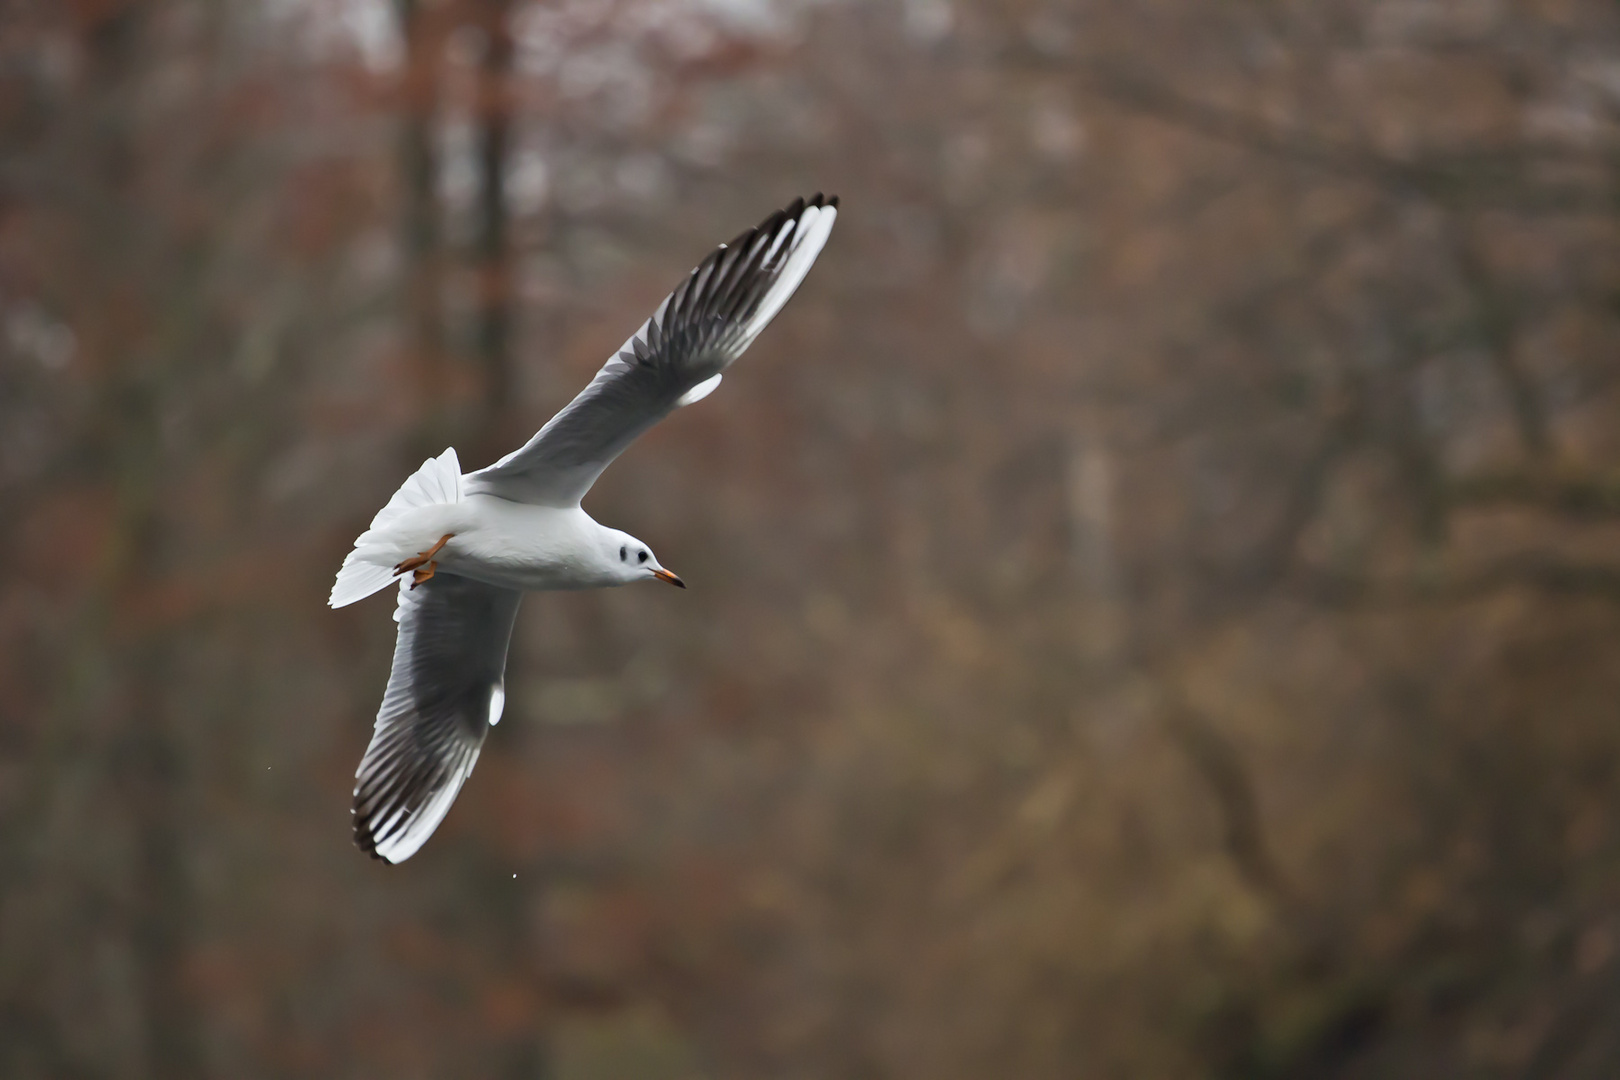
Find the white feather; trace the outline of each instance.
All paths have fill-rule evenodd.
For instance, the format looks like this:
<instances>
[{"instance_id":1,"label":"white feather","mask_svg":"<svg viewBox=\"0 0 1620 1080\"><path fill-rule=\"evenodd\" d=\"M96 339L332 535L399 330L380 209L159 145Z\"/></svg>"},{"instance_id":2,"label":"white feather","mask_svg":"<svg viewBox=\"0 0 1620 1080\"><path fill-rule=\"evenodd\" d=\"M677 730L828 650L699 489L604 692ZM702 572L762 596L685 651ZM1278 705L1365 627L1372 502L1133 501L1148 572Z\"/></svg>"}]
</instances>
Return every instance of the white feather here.
<instances>
[{"instance_id":1,"label":"white feather","mask_svg":"<svg viewBox=\"0 0 1620 1080\"><path fill-rule=\"evenodd\" d=\"M676 401L676 407L684 407L701 400L713 392L721 382L724 373L718 373L691 387Z\"/></svg>"},{"instance_id":2,"label":"white feather","mask_svg":"<svg viewBox=\"0 0 1620 1080\"><path fill-rule=\"evenodd\" d=\"M358 537L339 571L329 598L329 606L336 608L351 604L376 592L393 582L395 577L392 567L412 552L401 547L401 541L408 549L414 538L390 536L412 511L431 506L451 505L461 501L461 472L455 448L449 448L439 456L427 460L404 483L374 517L368 529Z\"/></svg>"}]
</instances>

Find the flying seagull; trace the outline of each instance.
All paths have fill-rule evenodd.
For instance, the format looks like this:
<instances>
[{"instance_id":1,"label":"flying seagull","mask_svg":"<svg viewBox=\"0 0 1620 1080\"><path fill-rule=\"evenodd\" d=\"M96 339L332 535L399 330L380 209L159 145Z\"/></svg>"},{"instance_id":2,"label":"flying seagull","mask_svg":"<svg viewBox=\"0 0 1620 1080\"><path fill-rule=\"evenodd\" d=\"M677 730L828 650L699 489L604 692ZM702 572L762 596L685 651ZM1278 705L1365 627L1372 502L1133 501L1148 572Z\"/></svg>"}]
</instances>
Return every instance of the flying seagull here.
<instances>
[{"instance_id":1,"label":"flying seagull","mask_svg":"<svg viewBox=\"0 0 1620 1080\"><path fill-rule=\"evenodd\" d=\"M399 580L396 651L373 736L357 772L353 813L356 844L372 856L397 864L413 855L441 822L476 762L488 730L502 715L508 641L523 592L610 587L653 578L685 588L639 539L595 522L579 504L598 476L633 440L674 410L702 399L790 298L825 244L837 214L838 199L817 195L777 211L704 259L579 394L522 447L487 468L463 475L453 448L423 463L376 516L345 559L328 600L334 609L353 603Z\"/></svg>"}]
</instances>

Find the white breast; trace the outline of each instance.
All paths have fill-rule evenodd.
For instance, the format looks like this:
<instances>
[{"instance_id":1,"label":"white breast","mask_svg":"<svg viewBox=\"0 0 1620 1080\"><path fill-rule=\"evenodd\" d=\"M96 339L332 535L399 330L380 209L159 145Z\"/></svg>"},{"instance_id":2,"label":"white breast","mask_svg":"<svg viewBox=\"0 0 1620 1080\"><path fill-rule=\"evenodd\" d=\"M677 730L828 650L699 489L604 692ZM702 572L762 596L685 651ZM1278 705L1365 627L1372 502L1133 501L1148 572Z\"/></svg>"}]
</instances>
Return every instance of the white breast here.
<instances>
[{"instance_id":1,"label":"white breast","mask_svg":"<svg viewBox=\"0 0 1620 1080\"><path fill-rule=\"evenodd\" d=\"M604 583L600 545L600 526L579 507L565 509L518 503L485 494L468 495L459 505L462 528L446 546L443 569L497 586L527 590L556 590L598 587Z\"/></svg>"}]
</instances>

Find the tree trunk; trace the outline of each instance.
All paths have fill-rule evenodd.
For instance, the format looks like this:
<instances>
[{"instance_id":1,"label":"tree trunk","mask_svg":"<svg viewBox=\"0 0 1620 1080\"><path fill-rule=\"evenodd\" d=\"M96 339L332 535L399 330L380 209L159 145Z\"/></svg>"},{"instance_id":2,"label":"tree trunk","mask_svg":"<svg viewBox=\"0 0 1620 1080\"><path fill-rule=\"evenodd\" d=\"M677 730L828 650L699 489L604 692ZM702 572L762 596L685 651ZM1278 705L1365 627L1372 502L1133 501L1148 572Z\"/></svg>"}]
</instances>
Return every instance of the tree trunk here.
<instances>
[{"instance_id":1,"label":"tree trunk","mask_svg":"<svg viewBox=\"0 0 1620 1080\"><path fill-rule=\"evenodd\" d=\"M475 245L478 285L478 306L474 339L482 380L482 429L494 434L504 427L499 421L507 410L511 387L510 357L512 280L505 175L511 137L511 96L509 87L513 55L510 0L482 0L479 12L486 41L479 72L478 107L478 147L480 182Z\"/></svg>"},{"instance_id":2,"label":"tree trunk","mask_svg":"<svg viewBox=\"0 0 1620 1080\"><path fill-rule=\"evenodd\" d=\"M442 299L442 229L437 195L438 157L433 133L442 79L443 27L418 0L396 0L395 9L405 50L399 159L403 192L402 229L405 264L409 362L416 403L420 445L411 448L411 459L438 451L445 437L442 403L447 382Z\"/></svg>"}]
</instances>

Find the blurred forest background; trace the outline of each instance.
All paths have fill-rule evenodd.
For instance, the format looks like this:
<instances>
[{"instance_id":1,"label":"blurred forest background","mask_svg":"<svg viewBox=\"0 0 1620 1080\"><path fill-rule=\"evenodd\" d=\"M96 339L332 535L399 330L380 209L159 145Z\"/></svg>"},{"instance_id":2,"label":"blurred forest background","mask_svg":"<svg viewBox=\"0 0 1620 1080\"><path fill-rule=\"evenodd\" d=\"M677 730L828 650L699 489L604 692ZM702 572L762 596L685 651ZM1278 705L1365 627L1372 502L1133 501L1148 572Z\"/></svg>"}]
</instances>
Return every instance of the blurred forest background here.
<instances>
[{"instance_id":1,"label":"blurred forest background","mask_svg":"<svg viewBox=\"0 0 1620 1080\"><path fill-rule=\"evenodd\" d=\"M12 0L0 8L0 1076L11 1078L482 1077L550 1080L1615 1077L1620 1059L1620 7L1601 0ZM451 443L472 468L513 447L567 400L710 246L813 190L839 193L845 210L816 271L718 394L645 437L586 501L595 517L641 536L692 585L530 598L513 640L506 716L439 835L402 868L374 864L350 845L349 797L393 649L390 598L331 613L324 596L350 541L414 465Z\"/></svg>"}]
</instances>

